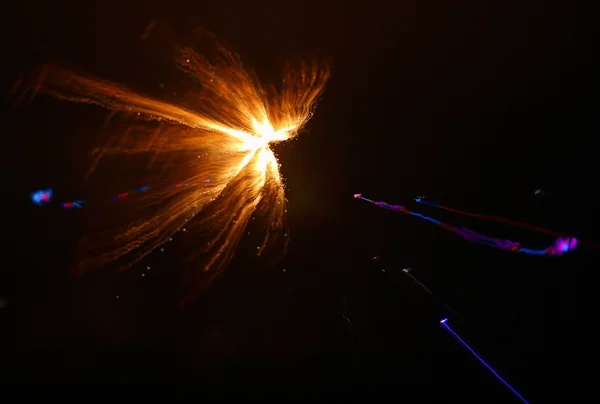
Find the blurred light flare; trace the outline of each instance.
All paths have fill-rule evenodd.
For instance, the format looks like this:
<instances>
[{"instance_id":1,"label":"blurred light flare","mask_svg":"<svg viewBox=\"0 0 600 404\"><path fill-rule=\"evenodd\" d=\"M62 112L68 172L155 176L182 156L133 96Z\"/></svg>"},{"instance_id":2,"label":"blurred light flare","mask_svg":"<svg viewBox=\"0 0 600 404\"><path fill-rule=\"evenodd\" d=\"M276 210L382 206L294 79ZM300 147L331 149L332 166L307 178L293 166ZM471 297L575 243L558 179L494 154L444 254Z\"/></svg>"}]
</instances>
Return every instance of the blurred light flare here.
<instances>
[{"instance_id":1,"label":"blurred light flare","mask_svg":"<svg viewBox=\"0 0 600 404\"><path fill-rule=\"evenodd\" d=\"M45 190L40 190L33 192L30 195L31 202L38 206L43 206L49 204L52 200L53 195L53 191L52 189L49 189Z\"/></svg>"},{"instance_id":2,"label":"blurred light flare","mask_svg":"<svg viewBox=\"0 0 600 404\"><path fill-rule=\"evenodd\" d=\"M116 159L116 164L130 164L131 155L151 156L141 182L154 185L136 196L134 204L110 213L110 219L101 212L88 216L88 232L79 244L75 275L113 263L129 268L172 237L184 221L199 215L188 228L198 239L185 257L186 267L182 278L190 297L205 288L228 264L250 219L257 215L263 217L265 234L257 251L260 256L268 245L281 244L278 250L283 254L287 245L287 235L284 231L286 206L283 181L279 172L279 164L270 146L275 143L293 139L308 121L329 77L329 66L318 61L304 62L284 68L280 85L262 85L252 72L244 68L238 56L222 45L210 33L202 32L202 36L209 39L216 52L210 60L195 50L193 44L178 47L172 56L176 66L189 80L189 87L176 103L142 95L121 85L55 64L46 65L34 85L22 92L41 93L72 102L93 104L123 115L134 122L121 134L111 134L107 146L100 149L86 178L102 169L101 159ZM178 184L166 193L161 184ZM133 203L127 198L122 203ZM119 195L120 200L128 195Z\"/></svg>"}]
</instances>

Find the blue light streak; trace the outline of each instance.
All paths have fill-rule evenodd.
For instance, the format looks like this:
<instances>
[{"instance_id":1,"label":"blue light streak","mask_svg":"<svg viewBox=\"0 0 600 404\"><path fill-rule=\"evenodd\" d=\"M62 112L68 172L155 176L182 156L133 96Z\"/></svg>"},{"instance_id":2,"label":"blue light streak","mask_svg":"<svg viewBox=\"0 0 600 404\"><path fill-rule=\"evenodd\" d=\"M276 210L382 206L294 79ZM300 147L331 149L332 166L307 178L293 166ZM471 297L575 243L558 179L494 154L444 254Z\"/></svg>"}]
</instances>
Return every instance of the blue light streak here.
<instances>
[{"instance_id":1,"label":"blue light streak","mask_svg":"<svg viewBox=\"0 0 600 404\"><path fill-rule=\"evenodd\" d=\"M447 323L448 319L449 318L445 318L440 321L440 324L445 328L466 348L470 351L473 356L477 359L506 387L518 398L525 404L529 404L529 402L523 397L509 384L482 358L464 341L460 337Z\"/></svg>"},{"instance_id":2,"label":"blue light streak","mask_svg":"<svg viewBox=\"0 0 600 404\"><path fill-rule=\"evenodd\" d=\"M520 252L525 253L531 255L547 255L548 253L547 249L538 249L520 248Z\"/></svg>"},{"instance_id":3,"label":"blue light streak","mask_svg":"<svg viewBox=\"0 0 600 404\"><path fill-rule=\"evenodd\" d=\"M414 212L410 212L409 215L415 216L438 225L442 224L437 220Z\"/></svg>"},{"instance_id":4,"label":"blue light streak","mask_svg":"<svg viewBox=\"0 0 600 404\"><path fill-rule=\"evenodd\" d=\"M415 202L419 202L418 203L433 207L437 207L438 205L434 203L426 201L421 198L417 198L416 197Z\"/></svg>"}]
</instances>

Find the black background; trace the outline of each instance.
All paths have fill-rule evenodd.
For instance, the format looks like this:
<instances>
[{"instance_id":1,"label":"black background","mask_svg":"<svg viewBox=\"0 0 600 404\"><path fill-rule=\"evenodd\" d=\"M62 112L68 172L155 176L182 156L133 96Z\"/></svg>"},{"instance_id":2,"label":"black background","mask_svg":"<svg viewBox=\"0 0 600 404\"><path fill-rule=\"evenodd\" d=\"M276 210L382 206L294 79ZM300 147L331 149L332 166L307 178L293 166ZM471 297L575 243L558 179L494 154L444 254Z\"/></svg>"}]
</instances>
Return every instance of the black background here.
<instances>
[{"instance_id":1,"label":"black background","mask_svg":"<svg viewBox=\"0 0 600 404\"><path fill-rule=\"evenodd\" d=\"M233 264L203 297L183 311L177 311L175 285L179 258L168 250L126 274L95 273L75 285L65 279L79 214L34 208L26 198L32 190L50 186L65 199L76 199L92 138L85 134L100 125L103 112L42 98L16 108L9 97L3 106L2 166L5 259L0 277L0 291L8 303L0 312L3 345L2 380L8 398L84 395L111 398L137 397L196 398L265 395L294 398L312 395L452 401L474 397L483 402L511 402L512 396L438 324L443 312L399 270L410 265L417 277L466 318L449 323L532 402L584 399L591 395L596 350L594 280L596 252L583 247L560 258L532 257L472 245L428 222L375 208L352 198L352 192L414 208L411 200L416 194L448 206L522 220L593 239L597 198L595 94L597 90L593 61L596 38L586 12L575 5L492 2L238 2L151 1L121 2L10 2L3 6L2 42L4 94L21 73L49 59L66 61L113 80L144 88L170 81L136 58L140 34L151 20L160 19L184 34L200 24L226 40L249 64L265 74L276 74L276 63L291 56L316 55L333 59L333 76L307 133L296 141L276 148L287 183L292 241L289 254L273 269L258 267L243 244ZM550 244L551 238L417 206L422 213L535 247ZM550 195L535 197L537 187ZM351 328L345 324L342 313L351 318ZM373 264L375 254L386 262Z\"/></svg>"}]
</instances>

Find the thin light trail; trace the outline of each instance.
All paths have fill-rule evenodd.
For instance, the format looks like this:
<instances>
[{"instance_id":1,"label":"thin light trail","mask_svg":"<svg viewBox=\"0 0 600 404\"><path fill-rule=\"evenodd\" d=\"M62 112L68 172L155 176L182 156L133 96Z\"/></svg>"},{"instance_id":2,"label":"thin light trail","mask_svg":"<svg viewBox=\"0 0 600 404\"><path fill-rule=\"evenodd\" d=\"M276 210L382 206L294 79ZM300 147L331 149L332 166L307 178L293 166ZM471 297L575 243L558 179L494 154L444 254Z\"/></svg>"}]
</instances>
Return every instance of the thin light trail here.
<instances>
[{"instance_id":1,"label":"thin light trail","mask_svg":"<svg viewBox=\"0 0 600 404\"><path fill-rule=\"evenodd\" d=\"M411 272L411 268L406 268L402 270L402 272L409 277L426 292L437 300L439 300L434 293L421 282L414 276L409 272ZM442 303L443 307L445 308L463 320L464 320L464 316L463 316L458 312L443 302Z\"/></svg>"},{"instance_id":2,"label":"thin light trail","mask_svg":"<svg viewBox=\"0 0 600 404\"><path fill-rule=\"evenodd\" d=\"M347 304L347 300L345 296L340 297L340 313L347 327L348 333L350 340L351 344L353 365L355 369L358 365L358 361L356 353L356 347L352 323L348 315Z\"/></svg>"},{"instance_id":3,"label":"thin light trail","mask_svg":"<svg viewBox=\"0 0 600 404\"><path fill-rule=\"evenodd\" d=\"M481 363L512 393L522 402L525 404L529 404L529 402L519 393L505 380L480 356L447 324L448 320L449 319L445 318L440 321L441 325L454 337Z\"/></svg>"}]
</instances>

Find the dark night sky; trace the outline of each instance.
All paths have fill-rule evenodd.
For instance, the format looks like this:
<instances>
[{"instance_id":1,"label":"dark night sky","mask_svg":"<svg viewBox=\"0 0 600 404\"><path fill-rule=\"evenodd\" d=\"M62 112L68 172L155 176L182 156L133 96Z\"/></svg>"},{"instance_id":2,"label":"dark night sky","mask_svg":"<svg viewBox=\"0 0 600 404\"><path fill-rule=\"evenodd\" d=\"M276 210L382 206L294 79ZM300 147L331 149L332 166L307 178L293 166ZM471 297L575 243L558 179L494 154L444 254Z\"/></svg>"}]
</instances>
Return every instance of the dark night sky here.
<instances>
[{"instance_id":1,"label":"dark night sky","mask_svg":"<svg viewBox=\"0 0 600 404\"><path fill-rule=\"evenodd\" d=\"M490 2L324 2L203 2L199 1L124 2L12 2L6 6L0 32L4 70L1 90L6 93L20 73L48 59L63 60L114 80L140 87L156 85L156 72L136 61L140 34L151 19L161 19L184 34L200 24L229 42L245 61L266 75L276 74L277 63L291 56L316 55L333 59L333 76L308 131L297 142L276 147L287 182L292 243L288 256L273 269L262 268L249 258L246 246L208 293L183 312L176 311L175 274L180 263L173 252L149 259L153 270L143 279L138 268L127 274L93 274L75 285L64 280L78 218L30 207L25 196L34 189L47 186L76 199L86 154L85 131L98 124L98 113L44 98L9 112L10 102L3 104L2 177L7 216L3 238L6 259L0 273L0 292L9 302L0 312L3 345L12 360L2 362L3 380L23 393L40 394L24 385L44 385L58 395L96 392L119 398L122 384L132 397L163 392L169 397L244 392L347 394L441 401L476 397L481 402L511 402L512 396L439 327L440 309L396 271L405 266L415 267L415 275L467 318L453 323L470 342L532 401L592 393L590 370L596 357L592 271L598 263L595 252L582 248L567 256L551 259L509 254L469 244L426 222L374 208L350 198L354 192L409 206L417 194L447 206L504 216L596 239L594 207L598 201L594 138L599 129L595 114L596 75L592 63L596 37L583 9L559 4ZM546 237L420 207L423 213L534 246L552 241ZM381 273L369 259L376 254L386 258L390 276ZM344 298L354 334L353 345L340 312ZM544 199L532 195L538 187L552 194Z\"/></svg>"}]
</instances>

